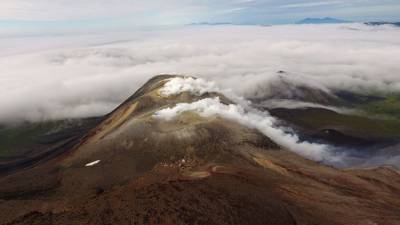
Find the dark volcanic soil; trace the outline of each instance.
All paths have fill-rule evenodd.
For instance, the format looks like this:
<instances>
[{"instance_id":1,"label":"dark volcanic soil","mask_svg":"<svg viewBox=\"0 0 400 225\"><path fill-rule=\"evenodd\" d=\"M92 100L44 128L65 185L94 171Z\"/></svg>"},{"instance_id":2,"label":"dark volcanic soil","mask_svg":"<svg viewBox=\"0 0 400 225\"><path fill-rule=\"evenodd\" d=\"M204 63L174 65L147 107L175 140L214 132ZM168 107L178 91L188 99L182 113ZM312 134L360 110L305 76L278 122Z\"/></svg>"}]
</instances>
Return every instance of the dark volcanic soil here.
<instances>
[{"instance_id":1,"label":"dark volcanic soil","mask_svg":"<svg viewBox=\"0 0 400 225\"><path fill-rule=\"evenodd\" d=\"M82 137L70 148L60 154L31 166L20 168L0 177L0 221L4 224L142 224L257 225L332 225L336 224L351 225L394 225L400 222L400 173L394 169L387 167L358 170L339 170L304 159L282 148L257 131L217 117L203 118L193 113L183 113L174 121L157 120L152 115L161 108L181 102L192 102L205 97L219 96L225 104L231 101L217 93L207 93L202 96L196 96L186 93L166 98L159 95L158 91L170 76L158 76L149 81L146 85ZM85 165L96 160L101 160L92 166Z\"/></svg>"}]
</instances>

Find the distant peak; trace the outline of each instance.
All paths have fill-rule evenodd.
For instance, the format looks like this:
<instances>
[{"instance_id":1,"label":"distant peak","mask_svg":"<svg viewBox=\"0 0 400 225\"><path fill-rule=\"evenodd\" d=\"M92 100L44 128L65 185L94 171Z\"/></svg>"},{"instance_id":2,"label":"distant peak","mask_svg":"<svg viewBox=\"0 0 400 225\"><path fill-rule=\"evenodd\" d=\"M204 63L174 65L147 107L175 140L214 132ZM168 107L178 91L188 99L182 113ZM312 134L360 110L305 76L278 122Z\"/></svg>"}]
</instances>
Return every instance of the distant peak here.
<instances>
[{"instance_id":1,"label":"distant peak","mask_svg":"<svg viewBox=\"0 0 400 225\"><path fill-rule=\"evenodd\" d=\"M326 17L322 18L306 18L302 20L297 22L297 24L329 24L344 23L348 23L351 21L348 21L340 19L329 17Z\"/></svg>"},{"instance_id":2,"label":"distant peak","mask_svg":"<svg viewBox=\"0 0 400 225\"><path fill-rule=\"evenodd\" d=\"M365 25L374 26L389 25L400 27L400 22L389 22L383 21L381 22L368 22L364 23Z\"/></svg>"}]
</instances>

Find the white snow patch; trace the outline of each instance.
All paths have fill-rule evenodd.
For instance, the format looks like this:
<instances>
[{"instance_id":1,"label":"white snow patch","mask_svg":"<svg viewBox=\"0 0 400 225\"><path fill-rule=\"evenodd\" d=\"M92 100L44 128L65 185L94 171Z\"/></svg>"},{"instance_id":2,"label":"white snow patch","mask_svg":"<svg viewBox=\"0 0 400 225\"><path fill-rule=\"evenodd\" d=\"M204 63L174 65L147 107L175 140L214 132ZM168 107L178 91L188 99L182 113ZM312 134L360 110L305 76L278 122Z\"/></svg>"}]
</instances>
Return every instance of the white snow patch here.
<instances>
[{"instance_id":1,"label":"white snow patch","mask_svg":"<svg viewBox=\"0 0 400 225\"><path fill-rule=\"evenodd\" d=\"M86 164L85 167L91 167L99 163L100 161L101 160L97 160Z\"/></svg>"}]
</instances>

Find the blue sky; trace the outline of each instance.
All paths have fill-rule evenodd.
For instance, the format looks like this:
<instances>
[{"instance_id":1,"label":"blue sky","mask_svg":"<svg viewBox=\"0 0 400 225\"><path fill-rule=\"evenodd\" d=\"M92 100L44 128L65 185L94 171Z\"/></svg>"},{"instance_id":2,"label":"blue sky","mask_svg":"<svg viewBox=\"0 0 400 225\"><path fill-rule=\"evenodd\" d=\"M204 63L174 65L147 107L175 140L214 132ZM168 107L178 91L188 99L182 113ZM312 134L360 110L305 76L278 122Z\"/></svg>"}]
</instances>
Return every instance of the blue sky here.
<instances>
[{"instance_id":1,"label":"blue sky","mask_svg":"<svg viewBox=\"0 0 400 225\"><path fill-rule=\"evenodd\" d=\"M175 25L202 22L230 22L240 24L279 24L290 23L308 17L335 17L353 21L400 21L400 0L319 0L315 1L307 0L177 0L148 0L144 1L134 0L0 0L0 27L21 29L36 28L69 28L123 26L138 25Z\"/></svg>"}]
</instances>

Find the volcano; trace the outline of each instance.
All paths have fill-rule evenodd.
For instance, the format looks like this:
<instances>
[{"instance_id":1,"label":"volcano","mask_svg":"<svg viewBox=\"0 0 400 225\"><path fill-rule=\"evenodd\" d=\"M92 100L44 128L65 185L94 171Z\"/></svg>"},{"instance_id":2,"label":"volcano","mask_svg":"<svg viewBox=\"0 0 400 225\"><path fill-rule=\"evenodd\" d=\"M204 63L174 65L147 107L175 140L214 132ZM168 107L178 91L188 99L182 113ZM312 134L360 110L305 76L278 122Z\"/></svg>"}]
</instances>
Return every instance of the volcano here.
<instances>
[{"instance_id":1,"label":"volcano","mask_svg":"<svg viewBox=\"0 0 400 225\"><path fill-rule=\"evenodd\" d=\"M354 225L377 224L396 225L400 220L400 173L393 167L382 167L342 170L307 159L297 154L268 133L235 119L236 112L246 113L248 109L236 107L235 99L221 93L217 88L209 87L195 78L169 75L161 75L153 78L112 112L87 124L77 132L62 137L38 152L33 152L22 158L9 159L0 164L0 221L4 224L155 224L248 225L350 224ZM191 80L177 89L167 85L177 80ZM225 110L225 114L217 113L217 106Z\"/></svg>"}]
</instances>

